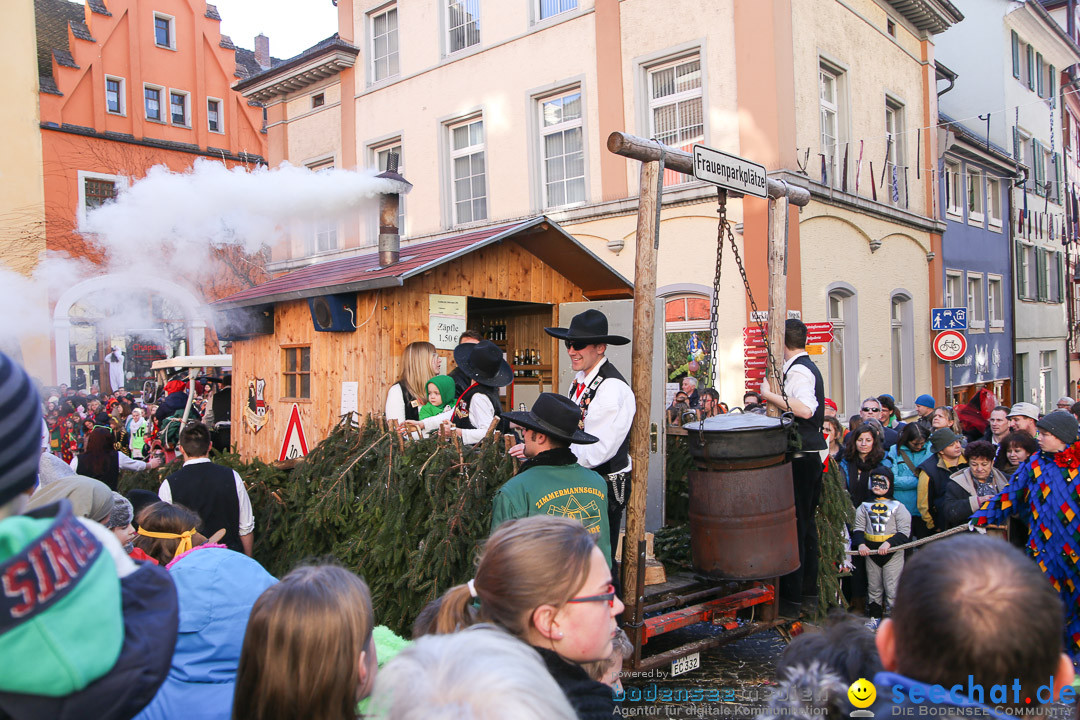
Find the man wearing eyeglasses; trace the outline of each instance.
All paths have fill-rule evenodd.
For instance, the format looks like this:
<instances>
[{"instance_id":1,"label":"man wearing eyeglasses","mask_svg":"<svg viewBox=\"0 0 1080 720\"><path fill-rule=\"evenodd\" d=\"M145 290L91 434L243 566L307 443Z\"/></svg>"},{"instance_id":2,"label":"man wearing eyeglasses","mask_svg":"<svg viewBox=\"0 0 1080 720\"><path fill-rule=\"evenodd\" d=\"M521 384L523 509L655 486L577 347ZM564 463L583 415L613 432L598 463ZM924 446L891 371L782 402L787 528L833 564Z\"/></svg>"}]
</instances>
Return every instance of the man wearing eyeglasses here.
<instances>
[{"instance_id":1,"label":"man wearing eyeglasses","mask_svg":"<svg viewBox=\"0 0 1080 720\"><path fill-rule=\"evenodd\" d=\"M884 408L880 402L876 397L870 397L863 400L859 413L862 420L865 421L870 419L877 420L882 430L880 439L886 452L898 441L899 434L896 430L885 425L881 417Z\"/></svg>"},{"instance_id":2,"label":"man wearing eyeglasses","mask_svg":"<svg viewBox=\"0 0 1080 720\"><path fill-rule=\"evenodd\" d=\"M785 326L783 380L785 396L773 391L768 378L762 382L761 391L763 399L783 412L792 412L802 441L802 449L792 455L791 468L794 492L800 567L780 579L780 612L789 617L797 617L805 604L807 613L816 613L818 600L817 583L818 558L815 513L821 494L823 478L823 452L828 449L823 433L825 399L823 378L806 351L807 327L801 320L788 319ZM880 404L875 400L874 404L880 412Z\"/></svg>"},{"instance_id":3,"label":"man wearing eyeglasses","mask_svg":"<svg viewBox=\"0 0 1080 720\"><path fill-rule=\"evenodd\" d=\"M568 328L544 328L548 334L565 342L572 370L577 371L568 395L581 409L582 419L578 428L598 440L592 444L571 444L571 450L581 466L594 470L606 478L608 486L608 517L612 552L617 546L623 515L631 487L629 444L630 429L636 410L636 403L632 390L622 375L605 357L607 346L629 344L629 338L608 334L608 320L603 313L591 308L573 317ZM520 458L524 454L524 445L518 445L510 451Z\"/></svg>"}]
</instances>

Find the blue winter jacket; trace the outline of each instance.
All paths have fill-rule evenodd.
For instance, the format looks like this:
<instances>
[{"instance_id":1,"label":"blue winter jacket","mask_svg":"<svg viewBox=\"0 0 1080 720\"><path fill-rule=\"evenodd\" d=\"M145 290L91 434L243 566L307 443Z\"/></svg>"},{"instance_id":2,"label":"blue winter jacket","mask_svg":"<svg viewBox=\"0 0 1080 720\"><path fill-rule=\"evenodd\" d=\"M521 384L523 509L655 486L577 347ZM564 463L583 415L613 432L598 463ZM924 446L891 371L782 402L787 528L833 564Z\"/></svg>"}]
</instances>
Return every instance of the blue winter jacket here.
<instances>
[{"instance_id":1,"label":"blue winter jacket","mask_svg":"<svg viewBox=\"0 0 1080 720\"><path fill-rule=\"evenodd\" d=\"M195 549L175 562L169 571L178 591L180 612L178 637L168 678L137 720L229 720L231 716L235 679L247 623L252 607L261 593L277 581L260 564L245 555L224 548L211 547Z\"/></svg>"},{"instance_id":2,"label":"blue winter jacket","mask_svg":"<svg viewBox=\"0 0 1080 720\"><path fill-rule=\"evenodd\" d=\"M930 449L929 442L918 453L909 448L904 448L915 467L915 473L900 456L900 445L895 445L890 448L881 464L889 468L892 472L892 497L903 503L909 513L914 517L918 516L919 512L918 496L919 492L919 464L934 454Z\"/></svg>"},{"instance_id":3,"label":"blue winter jacket","mask_svg":"<svg viewBox=\"0 0 1080 720\"><path fill-rule=\"evenodd\" d=\"M928 442L922 451L916 453L909 448L904 448L916 468L914 473L899 454L900 445L895 445L890 448L883 462L888 467L893 471L894 479L894 498L903 503L914 518L919 515L917 504L918 466L933 454Z\"/></svg>"}]
</instances>

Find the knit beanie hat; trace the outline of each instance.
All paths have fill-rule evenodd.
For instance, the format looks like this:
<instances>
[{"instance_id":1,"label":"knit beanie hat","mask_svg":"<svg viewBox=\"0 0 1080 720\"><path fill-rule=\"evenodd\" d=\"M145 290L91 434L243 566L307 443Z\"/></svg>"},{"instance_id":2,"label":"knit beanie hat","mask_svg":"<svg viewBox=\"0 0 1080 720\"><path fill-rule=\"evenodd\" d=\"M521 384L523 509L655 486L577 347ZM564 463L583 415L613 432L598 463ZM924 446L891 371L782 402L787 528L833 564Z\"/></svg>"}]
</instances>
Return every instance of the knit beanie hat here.
<instances>
[{"instance_id":1,"label":"knit beanie hat","mask_svg":"<svg viewBox=\"0 0 1080 720\"><path fill-rule=\"evenodd\" d=\"M434 384L438 389L440 393L441 399L439 406L444 407L456 403L456 388L453 378L447 375L437 375L428 380L428 384Z\"/></svg>"},{"instance_id":2,"label":"knit beanie hat","mask_svg":"<svg viewBox=\"0 0 1080 720\"><path fill-rule=\"evenodd\" d=\"M1078 440L1078 420L1069 411L1062 409L1051 411L1036 422L1036 427L1049 433L1069 446Z\"/></svg>"},{"instance_id":3,"label":"knit beanie hat","mask_svg":"<svg viewBox=\"0 0 1080 720\"><path fill-rule=\"evenodd\" d=\"M931 434L930 439L931 448L933 453L937 454L947 447L960 439L958 435L950 428L941 428L936 430Z\"/></svg>"},{"instance_id":4,"label":"knit beanie hat","mask_svg":"<svg viewBox=\"0 0 1080 720\"><path fill-rule=\"evenodd\" d=\"M932 408L936 407L936 403L934 397L929 394L922 394L917 397L915 401L916 405Z\"/></svg>"},{"instance_id":5,"label":"knit beanie hat","mask_svg":"<svg viewBox=\"0 0 1080 720\"><path fill-rule=\"evenodd\" d=\"M0 505L4 505L21 493L33 487L36 482L39 457L41 453L41 417L39 396L26 372L7 355L0 353Z\"/></svg>"},{"instance_id":6,"label":"knit beanie hat","mask_svg":"<svg viewBox=\"0 0 1080 720\"><path fill-rule=\"evenodd\" d=\"M132 522L134 513L132 504L128 499L121 494L115 491L112 493L113 501L112 509L108 518L104 524L108 529L120 528L124 528Z\"/></svg>"}]
</instances>

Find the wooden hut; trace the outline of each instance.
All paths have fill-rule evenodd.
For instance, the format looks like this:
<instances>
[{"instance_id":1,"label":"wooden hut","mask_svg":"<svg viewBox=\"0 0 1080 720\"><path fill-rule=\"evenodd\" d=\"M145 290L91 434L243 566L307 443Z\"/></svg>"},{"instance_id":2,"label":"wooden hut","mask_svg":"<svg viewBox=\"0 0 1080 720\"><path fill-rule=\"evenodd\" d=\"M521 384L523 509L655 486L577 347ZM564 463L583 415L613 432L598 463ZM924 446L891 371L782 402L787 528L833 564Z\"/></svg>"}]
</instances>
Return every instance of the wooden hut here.
<instances>
[{"instance_id":1,"label":"wooden hut","mask_svg":"<svg viewBox=\"0 0 1080 720\"><path fill-rule=\"evenodd\" d=\"M557 324L559 303L632 298L632 284L548 218L541 216L524 221L488 227L439 239L401 246L399 262L381 268L377 251L310 265L216 302L219 336L232 340L233 372L232 440L244 457L277 460L306 452L297 441L297 416L308 448L324 438L345 411L382 411L388 387L399 378L401 352L410 341L435 340L448 371L453 367L452 348L465 327L480 330L502 347L512 365L517 357L516 382L504 392L504 407L529 406L540 391L550 390L564 356L561 346L542 329Z\"/></svg>"}]
</instances>

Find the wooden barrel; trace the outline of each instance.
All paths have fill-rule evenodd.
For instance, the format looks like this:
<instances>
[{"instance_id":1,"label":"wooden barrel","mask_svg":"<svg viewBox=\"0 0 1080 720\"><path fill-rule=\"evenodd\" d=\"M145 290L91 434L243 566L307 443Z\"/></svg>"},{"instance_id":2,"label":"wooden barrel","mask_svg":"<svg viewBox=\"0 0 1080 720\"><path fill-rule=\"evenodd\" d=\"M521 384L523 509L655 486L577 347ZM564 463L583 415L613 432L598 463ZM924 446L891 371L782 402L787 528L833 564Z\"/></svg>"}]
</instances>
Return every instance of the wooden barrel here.
<instances>
[{"instance_id":1,"label":"wooden barrel","mask_svg":"<svg viewBox=\"0 0 1080 720\"><path fill-rule=\"evenodd\" d=\"M782 456L763 460L768 464L757 467L730 467L721 469L699 461L697 468L689 472L689 514L693 565L697 571L713 577L737 580L755 580L781 576L798 569L799 561L791 466Z\"/></svg>"}]
</instances>

